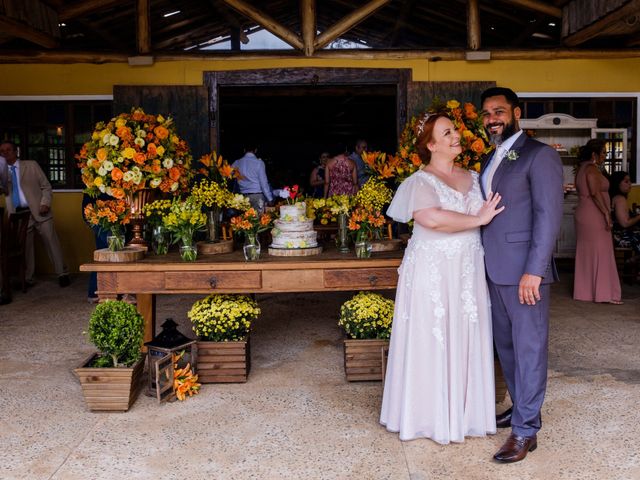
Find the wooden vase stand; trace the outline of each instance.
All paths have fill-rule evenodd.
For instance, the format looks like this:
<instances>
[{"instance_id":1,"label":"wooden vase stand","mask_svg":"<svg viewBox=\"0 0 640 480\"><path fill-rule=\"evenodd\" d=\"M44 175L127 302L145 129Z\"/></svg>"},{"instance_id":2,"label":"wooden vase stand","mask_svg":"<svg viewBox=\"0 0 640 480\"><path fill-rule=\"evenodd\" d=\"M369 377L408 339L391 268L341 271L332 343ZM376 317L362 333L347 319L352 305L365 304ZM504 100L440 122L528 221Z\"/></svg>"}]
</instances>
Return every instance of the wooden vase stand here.
<instances>
[{"instance_id":1,"label":"wooden vase stand","mask_svg":"<svg viewBox=\"0 0 640 480\"><path fill-rule=\"evenodd\" d=\"M374 240L370 242L372 247L372 252L391 251L395 251L401 249L403 245L403 241L400 239L385 239L383 240Z\"/></svg>"},{"instance_id":2,"label":"wooden vase stand","mask_svg":"<svg viewBox=\"0 0 640 480\"><path fill-rule=\"evenodd\" d=\"M107 248L95 250L93 260L99 262L131 262L144 259L147 248L133 245L126 245L123 250L113 251Z\"/></svg>"},{"instance_id":3,"label":"wooden vase stand","mask_svg":"<svg viewBox=\"0 0 640 480\"><path fill-rule=\"evenodd\" d=\"M87 367L98 354L94 353L89 357L74 371L80 382L85 400L90 411L127 411L134 402L142 387L142 379L145 360L144 356L135 364L131 367L108 368L99 368Z\"/></svg>"},{"instance_id":4,"label":"wooden vase stand","mask_svg":"<svg viewBox=\"0 0 640 480\"><path fill-rule=\"evenodd\" d=\"M309 256L318 255L322 253L322 249L321 245L316 247L291 249L285 248L278 248L268 247L268 254L272 256L288 257L301 256Z\"/></svg>"},{"instance_id":5,"label":"wooden vase stand","mask_svg":"<svg viewBox=\"0 0 640 480\"><path fill-rule=\"evenodd\" d=\"M198 255L210 255L228 253L232 252L234 248L233 240L221 240L218 242L211 242L203 241L197 242L197 249Z\"/></svg>"}]
</instances>

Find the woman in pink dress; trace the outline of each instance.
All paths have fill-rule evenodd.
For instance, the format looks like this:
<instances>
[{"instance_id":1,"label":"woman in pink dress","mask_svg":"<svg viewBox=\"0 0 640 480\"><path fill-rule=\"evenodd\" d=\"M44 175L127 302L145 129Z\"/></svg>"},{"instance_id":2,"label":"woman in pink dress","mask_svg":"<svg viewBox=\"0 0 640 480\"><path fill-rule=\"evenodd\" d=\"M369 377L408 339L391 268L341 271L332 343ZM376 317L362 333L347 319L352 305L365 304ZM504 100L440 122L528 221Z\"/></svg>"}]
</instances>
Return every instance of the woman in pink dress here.
<instances>
[{"instance_id":1,"label":"woman in pink dress","mask_svg":"<svg viewBox=\"0 0 640 480\"><path fill-rule=\"evenodd\" d=\"M355 163L345 154L341 153L332 158L328 163L325 170L325 198L337 194L346 195L355 195L358 189L357 171Z\"/></svg>"},{"instance_id":2,"label":"woman in pink dress","mask_svg":"<svg viewBox=\"0 0 640 480\"><path fill-rule=\"evenodd\" d=\"M621 288L615 261L611 229L613 224L610 211L609 182L599 169L606 157L605 144L602 140L592 139L580 150L579 163L575 181L579 199L575 214L576 236L576 247L574 289L574 299L602 303L621 304Z\"/></svg>"}]
</instances>

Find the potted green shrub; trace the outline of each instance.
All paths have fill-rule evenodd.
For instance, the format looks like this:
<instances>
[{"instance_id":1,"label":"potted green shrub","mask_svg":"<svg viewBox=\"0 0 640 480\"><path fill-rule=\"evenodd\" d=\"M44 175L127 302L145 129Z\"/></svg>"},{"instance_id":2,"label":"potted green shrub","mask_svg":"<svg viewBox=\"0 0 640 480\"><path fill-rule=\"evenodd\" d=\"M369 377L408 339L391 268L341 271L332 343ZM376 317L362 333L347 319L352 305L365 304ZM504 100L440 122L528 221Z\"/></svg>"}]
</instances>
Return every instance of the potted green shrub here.
<instances>
[{"instance_id":1,"label":"potted green shrub","mask_svg":"<svg viewBox=\"0 0 640 480\"><path fill-rule=\"evenodd\" d=\"M347 338L344 339L344 363L346 376L348 381L382 380L383 374L383 358L388 349L394 310L394 301L374 292L360 292L341 306L338 325L344 329Z\"/></svg>"},{"instance_id":2,"label":"potted green shrub","mask_svg":"<svg viewBox=\"0 0 640 480\"><path fill-rule=\"evenodd\" d=\"M260 314L260 310L256 302L246 295L212 294L201 300L195 302L187 314L193 325L193 330L199 339L196 344L197 354L197 370L199 381L203 383L241 383L246 382L250 366L250 351L249 336L251 324Z\"/></svg>"},{"instance_id":3,"label":"potted green shrub","mask_svg":"<svg viewBox=\"0 0 640 480\"><path fill-rule=\"evenodd\" d=\"M140 390L144 364L144 357L141 350L143 340L144 322L143 318L133 305L120 301L107 301L96 306L90 318L88 334L91 341L100 351L91 355L75 372L80 380L87 405L91 411L127 411L135 400Z\"/></svg>"}]
</instances>

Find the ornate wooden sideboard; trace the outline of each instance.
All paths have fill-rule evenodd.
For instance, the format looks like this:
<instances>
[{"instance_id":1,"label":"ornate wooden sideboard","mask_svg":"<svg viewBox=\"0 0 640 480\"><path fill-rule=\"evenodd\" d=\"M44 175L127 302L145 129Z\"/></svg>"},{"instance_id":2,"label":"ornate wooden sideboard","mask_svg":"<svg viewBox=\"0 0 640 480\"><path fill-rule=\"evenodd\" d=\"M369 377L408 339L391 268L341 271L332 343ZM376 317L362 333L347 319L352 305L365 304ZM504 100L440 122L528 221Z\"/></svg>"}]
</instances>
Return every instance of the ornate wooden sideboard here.
<instances>
[{"instance_id":1,"label":"ornate wooden sideboard","mask_svg":"<svg viewBox=\"0 0 640 480\"><path fill-rule=\"evenodd\" d=\"M279 257L265 256L256 262L245 262L242 252L200 257L193 263L181 261L177 253L159 257L150 256L140 261L125 263L94 262L81 265L80 271L95 271L98 275L98 293L101 299L116 298L118 294L136 294L138 309L145 319L145 343L153 338L155 331L155 302L157 294L264 293L289 292L310 292L395 289L398 277L397 270L401 262L403 251L380 252L368 259L357 259L351 254L339 254L333 249L316 256L304 257Z\"/></svg>"}]
</instances>

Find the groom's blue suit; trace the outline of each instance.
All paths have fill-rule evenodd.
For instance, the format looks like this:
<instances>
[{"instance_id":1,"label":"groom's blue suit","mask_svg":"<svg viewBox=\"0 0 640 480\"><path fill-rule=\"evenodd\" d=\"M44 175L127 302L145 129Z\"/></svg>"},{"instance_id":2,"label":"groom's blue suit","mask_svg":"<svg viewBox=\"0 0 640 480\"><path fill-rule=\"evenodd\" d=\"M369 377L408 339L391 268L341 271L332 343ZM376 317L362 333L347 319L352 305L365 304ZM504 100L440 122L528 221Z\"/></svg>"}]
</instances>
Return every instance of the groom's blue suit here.
<instances>
[{"instance_id":1,"label":"groom's blue suit","mask_svg":"<svg viewBox=\"0 0 640 480\"><path fill-rule=\"evenodd\" d=\"M481 230L492 309L494 339L507 384L513 403L511 422L513 433L530 438L540 429L540 413L546 389L547 370L548 314L549 307L550 283L558 278L552 254L561 223L563 198L563 173L560 158L554 149L522 134L510 149L518 153L515 161L504 158L493 176L491 190L501 195L505 209ZM526 273L542 277L540 292L542 299L533 306L519 303L518 288L521 277ZM490 160L482 165L481 176L485 173Z\"/></svg>"}]
</instances>

